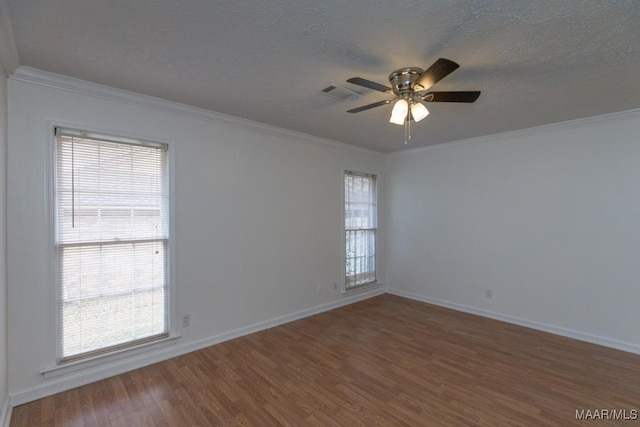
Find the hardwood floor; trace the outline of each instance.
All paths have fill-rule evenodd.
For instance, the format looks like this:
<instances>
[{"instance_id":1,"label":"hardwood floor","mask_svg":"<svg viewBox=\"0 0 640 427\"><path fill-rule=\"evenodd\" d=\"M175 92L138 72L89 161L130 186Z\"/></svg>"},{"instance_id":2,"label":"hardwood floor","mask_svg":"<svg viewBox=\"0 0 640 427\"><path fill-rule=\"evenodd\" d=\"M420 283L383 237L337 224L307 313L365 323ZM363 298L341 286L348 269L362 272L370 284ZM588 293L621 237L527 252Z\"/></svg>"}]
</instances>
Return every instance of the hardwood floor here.
<instances>
[{"instance_id":1,"label":"hardwood floor","mask_svg":"<svg viewBox=\"0 0 640 427\"><path fill-rule=\"evenodd\" d=\"M254 334L13 408L11 426L378 426L519 426L640 425L640 420L576 420L576 410L590 410L602 419L601 409L627 411L617 413L632 419L635 410L640 410L640 356L622 352L393 296L388 294Z\"/></svg>"}]
</instances>

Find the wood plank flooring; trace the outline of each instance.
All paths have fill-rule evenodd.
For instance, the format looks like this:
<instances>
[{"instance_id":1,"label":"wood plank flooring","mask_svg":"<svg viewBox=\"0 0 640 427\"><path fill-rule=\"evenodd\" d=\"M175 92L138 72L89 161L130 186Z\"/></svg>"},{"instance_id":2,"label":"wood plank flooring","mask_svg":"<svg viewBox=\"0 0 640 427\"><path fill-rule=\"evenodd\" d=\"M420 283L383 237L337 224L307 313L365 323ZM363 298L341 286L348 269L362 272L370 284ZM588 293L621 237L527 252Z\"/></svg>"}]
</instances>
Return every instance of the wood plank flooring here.
<instances>
[{"instance_id":1,"label":"wood plank flooring","mask_svg":"<svg viewBox=\"0 0 640 427\"><path fill-rule=\"evenodd\" d=\"M204 349L183 356L16 407L10 426L429 426L539 426L640 425L640 420L576 420L576 410L625 410L627 418L633 418L633 410L640 410L640 360L639 356L397 297L388 294Z\"/></svg>"}]
</instances>

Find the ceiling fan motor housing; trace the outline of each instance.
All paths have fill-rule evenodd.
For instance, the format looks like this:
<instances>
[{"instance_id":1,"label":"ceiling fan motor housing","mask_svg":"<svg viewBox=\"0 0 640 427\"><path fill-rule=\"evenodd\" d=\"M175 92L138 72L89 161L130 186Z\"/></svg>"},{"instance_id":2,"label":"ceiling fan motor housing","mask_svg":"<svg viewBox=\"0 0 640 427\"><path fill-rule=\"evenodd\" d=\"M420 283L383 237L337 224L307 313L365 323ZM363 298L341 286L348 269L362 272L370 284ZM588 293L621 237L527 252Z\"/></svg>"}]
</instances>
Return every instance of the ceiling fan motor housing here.
<instances>
[{"instance_id":1,"label":"ceiling fan motor housing","mask_svg":"<svg viewBox=\"0 0 640 427\"><path fill-rule=\"evenodd\" d=\"M406 67L392 72L389 76L389 81L395 94L402 97L407 98L414 92L414 84L419 77L423 74L423 70L421 68L413 67Z\"/></svg>"}]
</instances>

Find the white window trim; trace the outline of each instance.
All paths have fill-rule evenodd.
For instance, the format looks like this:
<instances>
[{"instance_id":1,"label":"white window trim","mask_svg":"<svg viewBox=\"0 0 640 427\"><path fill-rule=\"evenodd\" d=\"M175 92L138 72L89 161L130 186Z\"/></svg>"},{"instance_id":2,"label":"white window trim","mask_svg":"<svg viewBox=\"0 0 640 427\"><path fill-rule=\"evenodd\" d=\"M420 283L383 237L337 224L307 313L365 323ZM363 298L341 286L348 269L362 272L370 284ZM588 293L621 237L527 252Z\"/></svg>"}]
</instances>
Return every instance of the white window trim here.
<instances>
[{"instance_id":1,"label":"white window trim","mask_svg":"<svg viewBox=\"0 0 640 427\"><path fill-rule=\"evenodd\" d=\"M176 312L175 265L175 243L174 162L174 154L175 144L173 140L169 140L155 136L133 134L111 129L103 129L84 124L55 120L47 120L45 144L45 205L47 209L47 231L48 237L47 276L44 281L46 285L48 318L46 349L46 367L39 372L46 378L52 376L52 372L60 371L60 373L75 372L95 365L95 361L111 360L115 358L122 358L139 352L141 348L160 345L168 341L172 341L181 336ZM133 140L154 141L167 145L167 166L169 193L169 239L168 243L167 276L167 322L168 336L159 339L122 348L70 362L58 363L57 338L57 287L58 268L56 256L56 179L55 172L56 146L57 142L55 132L58 127L72 129L82 129L88 132L103 135L111 135Z\"/></svg>"},{"instance_id":2,"label":"white window trim","mask_svg":"<svg viewBox=\"0 0 640 427\"><path fill-rule=\"evenodd\" d=\"M62 375L79 371L109 362L116 361L131 355L135 355L166 346L169 343L181 337L181 333L171 334L163 338L124 348L80 359L59 364L50 365L40 370L45 379L56 377Z\"/></svg>"},{"instance_id":3,"label":"white window trim","mask_svg":"<svg viewBox=\"0 0 640 427\"><path fill-rule=\"evenodd\" d=\"M361 292L374 288L378 288L383 286L380 276L381 271L380 266L380 248L381 244L380 233L380 195L381 176L380 172L376 170L369 170L360 168L346 167L342 167L340 176L341 178L341 241L341 264L342 268L341 275L341 294L349 294ZM375 260L376 280L374 281L351 287L347 289L345 280L346 276L346 252L345 237L346 233L345 220L345 189L344 178L345 174L350 172L357 174L376 176L376 230L375 249L376 253Z\"/></svg>"}]
</instances>

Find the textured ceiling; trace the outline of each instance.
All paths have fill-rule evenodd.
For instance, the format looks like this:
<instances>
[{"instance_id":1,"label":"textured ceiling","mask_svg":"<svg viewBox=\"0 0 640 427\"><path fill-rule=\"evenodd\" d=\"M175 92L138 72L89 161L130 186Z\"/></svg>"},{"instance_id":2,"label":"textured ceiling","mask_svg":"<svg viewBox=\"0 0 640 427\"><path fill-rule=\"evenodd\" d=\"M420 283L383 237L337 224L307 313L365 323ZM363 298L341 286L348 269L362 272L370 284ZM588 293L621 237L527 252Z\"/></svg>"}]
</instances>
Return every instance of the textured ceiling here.
<instances>
[{"instance_id":1,"label":"textured ceiling","mask_svg":"<svg viewBox=\"0 0 640 427\"><path fill-rule=\"evenodd\" d=\"M69 0L11 0L8 5L21 64L348 143L386 152L501 132L640 107L640 1L521 0L509 1L485 0L349 0L240 0L227 2L206 0L119 0L103 1ZM412 126L413 140L405 146L402 127L388 123L391 105L355 114L346 113L347 109L389 98L385 95L344 82L355 75L387 85L389 72L407 66L426 68L441 56L456 61L462 67L438 83L433 90L482 90L482 95L475 104L427 104L432 115ZM361 95L358 100L338 101L319 93L330 82L357 90Z\"/></svg>"}]
</instances>

